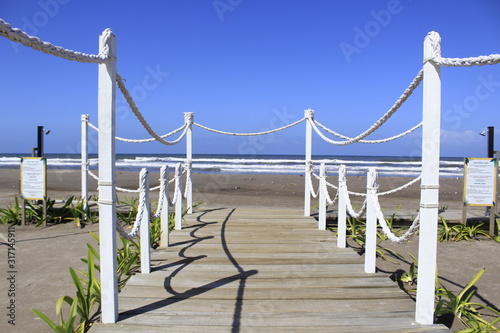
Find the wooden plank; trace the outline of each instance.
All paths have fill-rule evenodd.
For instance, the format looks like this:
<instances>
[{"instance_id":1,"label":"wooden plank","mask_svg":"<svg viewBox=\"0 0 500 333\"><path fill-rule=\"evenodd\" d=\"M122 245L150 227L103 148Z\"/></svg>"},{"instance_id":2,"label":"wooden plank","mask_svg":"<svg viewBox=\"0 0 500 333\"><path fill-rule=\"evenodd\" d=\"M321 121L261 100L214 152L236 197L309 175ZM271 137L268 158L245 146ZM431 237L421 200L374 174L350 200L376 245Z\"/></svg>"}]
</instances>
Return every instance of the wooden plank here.
<instances>
[{"instance_id":1,"label":"wooden plank","mask_svg":"<svg viewBox=\"0 0 500 333\"><path fill-rule=\"evenodd\" d=\"M186 219L185 229L170 233L171 246L158 249L152 253L152 273L134 275L120 294L120 319L116 325L94 325L92 332L236 332L356 332L413 332L440 331L444 326L434 325L423 327L414 323L414 302L389 279L382 274L367 274L363 272L363 259L351 249L336 248L336 238L332 232L317 230L317 223L312 217L296 217L281 218L288 211L278 210L257 211L237 208L195 213Z\"/></svg>"}]
</instances>

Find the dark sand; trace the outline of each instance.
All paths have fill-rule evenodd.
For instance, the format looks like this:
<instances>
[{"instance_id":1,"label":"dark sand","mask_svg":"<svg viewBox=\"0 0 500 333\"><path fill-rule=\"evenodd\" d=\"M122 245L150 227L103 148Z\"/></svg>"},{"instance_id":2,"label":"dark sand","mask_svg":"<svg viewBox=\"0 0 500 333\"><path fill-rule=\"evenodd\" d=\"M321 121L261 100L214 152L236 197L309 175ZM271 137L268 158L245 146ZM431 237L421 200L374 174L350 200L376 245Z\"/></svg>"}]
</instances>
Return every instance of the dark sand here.
<instances>
[{"instance_id":1,"label":"dark sand","mask_svg":"<svg viewBox=\"0 0 500 333\"><path fill-rule=\"evenodd\" d=\"M36 228L32 225L15 227L14 235L16 248L15 297L8 297L9 277L7 263L8 245L1 243L0 268L0 332L51 332L47 325L32 313L30 309L35 308L55 319L55 302L60 296L67 295L74 296L75 290L72 284L68 267L84 269L84 264L79 260L87 255L86 243L96 244L88 231L98 232L98 225L88 225L81 229L70 223L60 225L44 226ZM193 174L193 201L206 203L202 207L265 207L303 209L304 176L262 175L225 175ZM500 266L498 256L500 244L484 238L477 241L438 244L438 271L440 279L451 289L457 290L466 285L481 267L486 267L486 272L477 284L476 301L500 308ZM58 170L48 170L48 197L55 199L64 199L71 195L80 196L80 171ZM414 215L419 205L420 186L416 184L393 195L381 197L381 206L388 211L398 211ZM457 217L461 215L463 179L440 179L440 205L448 207L448 213L455 212ZM19 170L1 169L0 174L0 209L12 203L19 190ZM418 237L414 237L410 242L400 245L384 242L383 246L392 248L412 262L407 252L418 255ZM118 186L133 189L138 187L138 173L118 172L117 179ZM380 177L379 182L381 192L396 188L412 179L401 177ZM400 261L395 265L379 259L377 263L378 270L389 276L399 270L408 270L408 263ZM348 186L350 191L365 192L366 177L348 177ZM7 314L10 299L16 299L15 326L9 325ZM90 194L97 194L97 181L89 179ZM1 242L7 242L7 227L2 225L0 229ZM153 173L150 178L153 186L158 184L158 174ZM353 204L361 205L359 197L352 197ZM331 183L336 185L337 177L328 177ZM475 214L483 215L484 209L475 209ZM156 200L158 193L151 195L152 200ZM314 205L318 202L313 198L310 205ZM121 199L132 195L120 195Z\"/></svg>"}]
</instances>

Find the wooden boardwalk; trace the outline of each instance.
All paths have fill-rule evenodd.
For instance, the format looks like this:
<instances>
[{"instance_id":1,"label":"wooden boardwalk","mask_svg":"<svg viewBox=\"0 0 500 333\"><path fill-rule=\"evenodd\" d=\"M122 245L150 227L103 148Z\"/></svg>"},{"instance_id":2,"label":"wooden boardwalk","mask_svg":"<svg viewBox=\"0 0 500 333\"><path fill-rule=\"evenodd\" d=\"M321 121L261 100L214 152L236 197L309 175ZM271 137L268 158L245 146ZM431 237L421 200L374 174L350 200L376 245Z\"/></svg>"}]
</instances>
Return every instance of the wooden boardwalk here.
<instances>
[{"instance_id":1,"label":"wooden boardwalk","mask_svg":"<svg viewBox=\"0 0 500 333\"><path fill-rule=\"evenodd\" d=\"M95 324L91 332L309 332L450 332L443 326L422 326L414 322L415 303L385 275L364 273L362 258L350 249L336 248L336 238L332 232L317 230L316 219L301 216L301 211L261 210L237 208L212 209L202 210L187 217L183 231L173 231L170 236L170 247L158 249L152 254L153 271L150 275L138 274L131 278L119 296L119 321L115 324Z\"/></svg>"}]
</instances>

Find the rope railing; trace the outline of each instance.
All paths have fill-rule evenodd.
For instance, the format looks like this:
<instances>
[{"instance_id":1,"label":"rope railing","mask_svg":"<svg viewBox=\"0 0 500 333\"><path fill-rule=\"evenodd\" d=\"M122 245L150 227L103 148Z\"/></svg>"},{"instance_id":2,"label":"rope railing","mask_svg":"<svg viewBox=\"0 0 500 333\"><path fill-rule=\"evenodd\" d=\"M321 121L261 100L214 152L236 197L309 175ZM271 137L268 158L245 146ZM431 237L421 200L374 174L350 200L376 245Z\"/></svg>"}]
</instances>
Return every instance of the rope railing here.
<instances>
[{"instance_id":1,"label":"rope railing","mask_svg":"<svg viewBox=\"0 0 500 333\"><path fill-rule=\"evenodd\" d=\"M366 193L361 193L349 191L347 186L346 169L345 165L340 165L339 170L339 185L338 187L326 181L326 174L317 176L312 171L313 168L311 164L307 169L308 175L313 174L316 178L320 180L320 187L315 195L324 194L319 197L327 202L330 205L337 201L340 196L342 196L345 209L349 214L350 217L359 218L367 213L368 201L373 199ZM377 215L381 225L388 238L394 241L405 241L415 232L416 226L412 226L410 229L409 234L405 234L401 239L397 238L394 234L389 233L389 230L379 204L378 205ZM419 176L396 188L380 193L377 192L377 203L379 196L393 194L410 186L421 180L421 176ZM365 197L359 211L355 211L349 196L354 195ZM337 189L334 201L329 194L328 187ZM320 202L319 207L327 207ZM374 172L372 167L368 172ZM372 185L374 188L376 185Z\"/></svg>"},{"instance_id":2,"label":"rope railing","mask_svg":"<svg viewBox=\"0 0 500 333\"><path fill-rule=\"evenodd\" d=\"M440 66L449 67L468 67L477 66L492 65L500 63L500 54L491 54L487 56L481 56L462 58L445 58L441 56L441 38L437 32L432 31L427 34L429 38L433 49L433 53L431 58L424 59L424 62L431 60L435 63Z\"/></svg>"},{"instance_id":3,"label":"rope railing","mask_svg":"<svg viewBox=\"0 0 500 333\"><path fill-rule=\"evenodd\" d=\"M353 138L349 138L348 140L344 141L338 141L332 140L326 137L318 128L315 122L311 116L307 117L307 119L317 134L325 141L330 144L335 145L348 145L353 143L358 142L366 137L371 134L379 128L393 115L415 90L423 79L423 70L420 70L416 77L413 80L408 87L399 98L387 112L368 129L364 132Z\"/></svg>"},{"instance_id":4,"label":"rope railing","mask_svg":"<svg viewBox=\"0 0 500 333\"><path fill-rule=\"evenodd\" d=\"M130 193L140 193L141 189L140 188L136 189L129 189L121 187L116 186L116 190L121 192ZM98 181L99 181L99 177L89 169L88 168L87 172L92 178ZM152 192L161 189L161 184L158 185L150 188L149 191ZM187 169L184 169L183 173L181 174L184 175L188 173ZM168 181L168 183L172 183L176 180L173 178ZM187 181L186 184L191 184L190 181ZM186 193L189 189L185 189ZM183 196L186 197L186 195Z\"/></svg>"},{"instance_id":5,"label":"rope railing","mask_svg":"<svg viewBox=\"0 0 500 333\"><path fill-rule=\"evenodd\" d=\"M140 139L131 139L123 138L115 135L115 139L119 141L131 143L144 143L156 141L156 139L154 138ZM164 134L159 137L164 138L174 135L187 127L187 124L183 124L182 126L168 133ZM99 129L89 121L87 121L88 126L97 132L99 132Z\"/></svg>"},{"instance_id":6,"label":"rope railing","mask_svg":"<svg viewBox=\"0 0 500 333\"><path fill-rule=\"evenodd\" d=\"M142 222L144 213L146 209L146 205L149 205L149 202L146 201L147 196L146 195L147 190L146 177L147 171L144 167L140 173L140 193L138 205L138 211L131 231L127 232L120 223L116 223L117 229L121 236L129 240L137 236L137 234L139 231L141 223Z\"/></svg>"},{"instance_id":7,"label":"rope railing","mask_svg":"<svg viewBox=\"0 0 500 333\"><path fill-rule=\"evenodd\" d=\"M75 61L85 63L103 63L109 58L108 51L110 50L106 50L101 54L96 55L79 52L63 48L44 41L37 37L31 36L20 29L14 28L8 23L1 19L0 20L0 36L5 37L14 42L20 43L23 45L38 51L72 61ZM111 29L106 29L103 33L106 39L112 34Z\"/></svg>"},{"instance_id":8,"label":"rope railing","mask_svg":"<svg viewBox=\"0 0 500 333\"><path fill-rule=\"evenodd\" d=\"M411 226L403 236L396 236L388 226L381 208L379 203L377 191L372 191L370 196L368 200L372 200L377 219L385 235L393 242L399 243L403 243L409 240L417 231L419 226L419 222L420 216L418 215L413 221ZM372 183L368 185L368 187L377 188L379 187L376 183L376 172L373 167L369 172L375 173L375 177L372 177Z\"/></svg>"},{"instance_id":9,"label":"rope railing","mask_svg":"<svg viewBox=\"0 0 500 333\"><path fill-rule=\"evenodd\" d=\"M420 123L406 131L394 136L388 138L376 140L362 140L356 141L360 143L374 144L383 143L395 140L405 136L413 132L422 126L423 122L420 122ZM319 127L329 133L345 140L353 140L353 138L343 135L332 130L327 127L316 120L314 118L314 123Z\"/></svg>"},{"instance_id":10,"label":"rope railing","mask_svg":"<svg viewBox=\"0 0 500 333\"><path fill-rule=\"evenodd\" d=\"M160 178L161 184L159 185L160 189L158 205L155 214L151 213L148 219L158 219L161 215L164 208L168 210L168 206L178 205L182 203L182 192L180 188L181 184L180 178L182 177L182 167L179 163L176 167L174 178L172 179L175 183L174 195L171 200L168 191L168 166L166 165L162 166L160 173ZM146 210L146 205L150 205L146 200L149 187L146 183L147 168L143 168L140 173L140 183L139 192L140 194L138 202L138 211L134 223L130 232L126 231L121 224L117 224L117 231L125 238L130 240L137 236L140 229L141 221L144 221L144 213ZM166 197L167 203L163 202ZM168 232L168 230L164 230L163 232Z\"/></svg>"},{"instance_id":11,"label":"rope railing","mask_svg":"<svg viewBox=\"0 0 500 333\"><path fill-rule=\"evenodd\" d=\"M305 117L292 123L278 128L266 131L249 133L244 133L230 132L219 130L214 129L203 125L196 122L193 122L193 126L194 125L205 130L219 134L235 136L256 136L270 134L290 128L300 123L305 120Z\"/></svg>"},{"instance_id":12,"label":"rope railing","mask_svg":"<svg viewBox=\"0 0 500 333\"><path fill-rule=\"evenodd\" d=\"M160 172L160 185L159 198L157 208L155 212L151 217L152 219L156 219L160 217L162 212L162 211L166 205L165 206L164 198L168 197L168 183L169 185L168 176L168 167L169 166L165 165L161 167Z\"/></svg>"},{"instance_id":13,"label":"rope railing","mask_svg":"<svg viewBox=\"0 0 500 333\"><path fill-rule=\"evenodd\" d=\"M321 188L319 186L317 191L315 193L314 188L312 182L312 177L314 174L315 178L320 179L320 177L315 174L314 171L314 167L311 161L306 161L305 171L307 183L306 188L309 188L310 194L313 198L317 198L320 192Z\"/></svg>"},{"instance_id":14,"label":"rope railing","mask_svg":"<svg viewBox=\"0 0 500 333\"><path fill-rule=\"evenodd\" d=\"M182 140L186 134L188 126L185 123L184 128L184 131L179 138L173 141L166 141L154 131L146 120L141 113L138 108L125 86L123 78L118 74L116 74L116 81L119 88L126 100L129 106L137 118L149 134L155 139L162 144L167 145L174 145L178 143Z\"/></svg>"}]
</instances>

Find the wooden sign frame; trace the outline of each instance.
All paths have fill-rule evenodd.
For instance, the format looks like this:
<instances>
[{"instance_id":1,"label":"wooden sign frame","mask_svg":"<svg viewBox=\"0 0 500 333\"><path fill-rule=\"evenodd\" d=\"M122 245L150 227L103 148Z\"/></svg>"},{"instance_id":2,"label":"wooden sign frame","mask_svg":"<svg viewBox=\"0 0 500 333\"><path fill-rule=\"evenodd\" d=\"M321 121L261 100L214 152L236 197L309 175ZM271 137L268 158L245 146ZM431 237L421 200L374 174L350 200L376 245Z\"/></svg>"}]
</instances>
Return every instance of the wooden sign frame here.
<instances>
[{"instance_id":1,"label":"wooden sign frame","mask_svg":"<svg viewBox=\"0 0 500 333\"><path fill-rule=\"evenodd\" d=\"M26 224L26 200L38 200L42 201L43 217L46 221L47 217L47 209L46 205L47 195L47 161L45 157L21 157L20 170L20 194L23 201L22 210L22 218L23 224Z\"/></svg>"},{"instance_id":2,"label":"wooden sign frame","mask_svg":"<svg viewBox=\"0 0 500 333\"><path fill-rule=\"evenodd\" d=\"M489 234L493 237L495 228L495 220L497 209L496 196L498 173L498 152L494 152L496 157L492 158L465 158L464 165L464 178L463 201L463 206L462 221L465 225L467 221L467 206L481 206L488 207L487 214L489 211Z\"/></svg>"}]
</instances>

